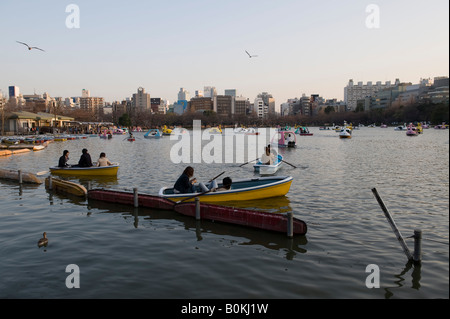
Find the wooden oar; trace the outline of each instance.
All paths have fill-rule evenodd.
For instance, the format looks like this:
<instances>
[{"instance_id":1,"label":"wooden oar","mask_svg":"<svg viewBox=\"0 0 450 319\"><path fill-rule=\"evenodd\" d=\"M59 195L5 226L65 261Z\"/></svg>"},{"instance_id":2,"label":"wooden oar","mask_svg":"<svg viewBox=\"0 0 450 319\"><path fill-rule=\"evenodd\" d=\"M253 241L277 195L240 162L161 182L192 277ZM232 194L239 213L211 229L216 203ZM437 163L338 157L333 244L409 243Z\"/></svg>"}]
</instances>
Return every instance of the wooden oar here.
<instances>
[{"instance_id":1,"label":"wooden oar","mask_svg":"<svg viewBox=\"0 0 450 319\"><path fill-rule=\"evenodd\" d=\"M297 168L297 167L281 159L281 161L295 168Z\"/></svg>"},{"instance_id":2,"label":"wooden oar","mask_svg":"<svg viewBox=\"0 0 450 319\"><path fill-rule=\"evenodd\" d=\"M216 179L225 173L225 171L221 173L209 181L209 183Z\"/></svg>"},{"instance_id":3,"label":"wooden oar","mask_svg":"<svg viewBox=\"0 0 450 319\"><path fill-rule=\"evenodd\" d=\"M258 160L258 159L258 158L251 161L249 161L243 164L242 164L238 166L241 167L251 162Z\"/></svg>"},{"instance_id":4,"label":"wooden oar","mask_svg":"<svg viewBox=\"0 0 450 319\"><path fill-rule=\"evenodd\" d=\"M212 191L212 189L209 190L204 192L203 192L199 194L197 194L193 196L188 197L182 200L176 202L175 204L179 204L180 203L188 200L194 198L201 196L208 193ZM216 179L225 173L225 171L216 176L212 179L209 182L209 183Z\"/></svg>"},{"instance_id":5,"label":"wooden oar","mask_svg":"<svg viewBox=\"0 0 450 319\"><path fill-rule=\"evenodd\" d=\"M42 172L37 172L36 174L37 176L41 176L46 174L50 172L48 171L40 171Z\"/></svg>"},{"instance_id":6,"label":"wooden oar","mask_svg":"<svg viewBox=\"0 0 450 319\"><path fill-rule=\"evenodd\" d=\"M188 197L184 199L178 201L174 204L176 205L185 201L201 196L208 193L212 191L213 190L209 190L202 193L198 194L197 194L193 196Z\"/></svg>"}]
</instances>

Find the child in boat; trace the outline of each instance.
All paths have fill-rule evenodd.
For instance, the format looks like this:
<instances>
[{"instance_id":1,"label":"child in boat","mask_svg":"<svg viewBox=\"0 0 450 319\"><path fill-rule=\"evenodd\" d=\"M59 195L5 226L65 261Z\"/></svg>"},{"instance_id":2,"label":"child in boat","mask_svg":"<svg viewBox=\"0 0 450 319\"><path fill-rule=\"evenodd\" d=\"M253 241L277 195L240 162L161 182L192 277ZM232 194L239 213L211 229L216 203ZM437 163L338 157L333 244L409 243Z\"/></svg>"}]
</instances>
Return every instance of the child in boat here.
<instances>
[{"instance_id":1,"label":"child in boat","mask_svg":"<svg viewBox=\"0 0 450 319\"><path fill-rule=\"evenodd\" d=\"M222 186L223 187L220 187L215 190L216 192L230 190L231 188L232 183L232 179L230 177L226 177L223 179Z\"/></svg>"},{"instance_id":2,"label":"child in boat","mask_svg":"<svg viewBox=\"0 0 450 319\"><path fill-rule=\"evenodd\" d=\"M103 151L100 155L99 159L97 161L97 166L108 166L113 164L107 159L109 158L106 158L106 155Z\"/></svg>"}]
</instances>

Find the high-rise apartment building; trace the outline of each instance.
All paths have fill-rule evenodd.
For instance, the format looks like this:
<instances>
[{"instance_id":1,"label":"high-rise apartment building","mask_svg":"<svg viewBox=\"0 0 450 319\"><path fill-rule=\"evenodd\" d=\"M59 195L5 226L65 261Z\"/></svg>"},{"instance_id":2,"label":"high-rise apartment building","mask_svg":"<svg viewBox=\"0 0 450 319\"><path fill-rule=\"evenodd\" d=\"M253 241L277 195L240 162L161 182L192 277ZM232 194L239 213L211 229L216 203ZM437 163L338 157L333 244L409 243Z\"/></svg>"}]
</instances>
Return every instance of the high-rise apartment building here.
<instances>
[{"instance_id":1,"label":"high-rise apartment building","mask_svg":"<svg viewBox=\"0 0 450 319\"><path fill-rule=\"evenodd\" d=\"M357 101L365 99L365 98L374 96L377 92L383 89L394 87L400 83L399 79L396 79L395 84L391 84L391 81L386 81L384 85L379 80L374 86L371 81L364 85L363 82L360 82L356 85L354 84L353 79L350 79L348 85L344 89L344 100L347 105L347 110L355 110L357 106Z\"/></svg>"},{"instance_id":2,"label":"high-rise apartment building","mask_svg":"<svg viewBox=\"0 0 450 319\"><path fill-rule=\"evenodd\" d=\"M145 92L144 88L140 87L139 87L137 91L137 93L133 94L132 105L134 109L134 110L138 110L143 111L151 109L151 101L150 94L146 93Z\"/></svg>"},{"instance_id":3,"label":"high-rise apartment building","mask_svg":"<svg viewBox=\"0 0 450 319\"><path fill-rule=\"evenodd\" d=\"M263 113L261 114L260 115L261 109L259 106L260 101L258 100L258 107L255 99L254 109L258 115L258 117L267 117L269 113L270 114L274 114L275 112L275 100L272 95L266 92L262 92L261 94L258 94L257 98L262 100L264 104Z\"/></svg>"},{"instance_id":4,"label":"high-rise apartment building","mask_svg":"<svg viewBox=\"0 0 450 319\"><path fill-rule=\"evenodd\" d=\"M268 112L268 107L265 103L262 97L257 97L254 102L254 104L253 109L256 114L258 118L263 118L267 116Z\"/></svg>"},{"instance_id":5,"label":"high-rise apartment building","mask_svg":"<svg viewBox=\"0 0 450 319\"><path fill-rule=\"evenodd\" d=\"M87 111L91 113L95 116L97 117L100 113L101 112L104 105L104 101L103 97L90 97L90 94L88 90L83 89L82 92L82 96L80 99L80 109Z\"/></svg>"}]
</instances>

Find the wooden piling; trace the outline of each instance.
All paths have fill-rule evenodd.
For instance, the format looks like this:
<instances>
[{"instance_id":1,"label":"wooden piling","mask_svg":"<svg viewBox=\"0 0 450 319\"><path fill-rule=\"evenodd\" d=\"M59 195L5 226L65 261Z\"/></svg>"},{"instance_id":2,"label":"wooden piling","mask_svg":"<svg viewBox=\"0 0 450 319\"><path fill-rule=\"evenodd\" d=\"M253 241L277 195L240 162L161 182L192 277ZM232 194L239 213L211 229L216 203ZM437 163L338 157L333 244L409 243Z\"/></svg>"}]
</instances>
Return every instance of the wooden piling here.
<instances>
[{"instance_id":1,"label":"wooden piling","mask_svg":"<svg viewBox=\"0 0 450 319\"><path fill-rule=\"evenodd\" d=\"M134 207L138 207L139 206L138 195L138 190L137 188L133 188L134 203Z\"/></svg>"},{"instance_id":2,"label":"wooden piling","mask_svg":"<svg viewBox=\"0 0 450 319\"><path fill-rule=\"evenodd\" d=\"M391 215L383 202L376 189L377 188L373 188L372 191L374 194L387 219L393 231L401 245L404 252L409 260L413 260L413 256L407 246L405 241L402 236Z\"/></svg>"},{"instance_id":3,"label":"wooden piling","mask_svg":"<svg viewBox=\"0 0 450 319\"><path fill-rule=\"evenodd\" d=\"M22 171L20 170L18 170L18 176L19 184L22 184L23 183L22 176Z\"/></svg>"},{"instance_id":4,"label":"wooden piling","mask_svg":"<svg viewBox=\"0 0 450 319\"><path fill-rule=\"evenodd\" d=\"M288 238L293 238L293 212L288 212L287 215L287 234Z\"/></svg>"},{"instance_id":5,"label":"wooden piling","mask_svg":"<svg viewBox=\"0 0 450 319\"><path fill-rule=\"evenodd\" d=\"M52 190L53 186L53 183L52 176L49 176L48 179L48 189L51 190Z\"/></svg>"},{"instance_id":6,"label":"wooden piling","mask_svg":"<svg viewBox=\"0 0 450 319\"><path fill-rule=\"evenodd\" d=\"M415 230L414 231L414 249L413 262L416 264L420 264L421 262L421 252L422 246L421 248L422 231L417 229Z\"/></svg>"},{"instance_id":7,"label":"wooden piling","mask_svg":"<svg viewBox=\"0 0 450 319\"><path fill-rule=\"evenodd\" d=\"M198 197L196 198L195 199L195 216L196 220L200 220L201 219L200 210L200 201Z\"/></svg>"}]
</instances>

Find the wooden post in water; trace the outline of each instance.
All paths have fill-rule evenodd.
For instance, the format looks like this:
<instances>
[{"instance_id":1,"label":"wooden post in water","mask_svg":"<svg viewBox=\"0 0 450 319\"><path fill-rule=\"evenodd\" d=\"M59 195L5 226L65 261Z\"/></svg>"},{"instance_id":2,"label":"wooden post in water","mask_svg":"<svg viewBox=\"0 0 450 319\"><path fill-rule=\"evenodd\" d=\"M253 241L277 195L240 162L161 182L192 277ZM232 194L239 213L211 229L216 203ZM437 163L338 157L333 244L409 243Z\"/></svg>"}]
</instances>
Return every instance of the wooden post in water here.
<instances>
[{"instance_id":1,"label":"wooden post in water","mask_svg":"<svg viewBox=\"0 0 450 319\"><path fill-rule=\"evenodd\" d=\"M196 198L195 199L195 216L196 220L200 220L201 219L200 210L200 201L198 197Z\"/></svg>"},{"instance_id":2,"label":"wooden post in water","mask_svg":"<svg viewBox=\"0 0 450 319\"><path fill-rule=\"evenodd\" d=\"M287 215L287 234L288 238L293 238L293 212L288 212Z\"/></svg>"},{"instance_id":3,"label":"wooden post in water","mask_svg":"<svg viewBox=\"0 0 450 319\"><path fill-rule=\"evenodd\" d=\"M48 189L51 190L52 190L53 185L52 184L52 176L49 176Z\"/></svg>"},{"instance_id":4,"label":"wooden post in water","mask_svg":"<svg viewBox=\"0 0 450 319\"><path fill-rule=\"evenodd\" d=\"M19 184L22 184L22 171L20 170L18 170L18 174Z\"/></svg>"},{"instance_id":5,"label":"wooden post in water","mask_svg":"<svg viewBox=\"0 0 450 319\"><path fill-rule=\"evenodd\" d=\"M134 207L138 207L139 206L138 199L138 190L137 188L133 188L134 200Z\"/></svg>"},{"instance_id":6,"label":"wooden post in water","mask_svg":"<svg viewBox=\"0 0 450 319\"><path fill-rule=\"evenodd\" d=\"M413 257L404 240L392 217L383 202L376 189L377 188L373 188L372 191L374 194L387 219L390 225L402 247L404 252L409 260L413 260Z\"/></svg>"},{"instance_id":7,"label":"wooden post in water","mask_svg":"<svg viewBox=\"0 0 450 319\"><path fill-rule=\"evenodd\" d=\"M421 262L421 247L422 231L417 229L415 230L414 231L414 249L413 262L416 264L420 264Z\"/></svg>"}]
</instances>

